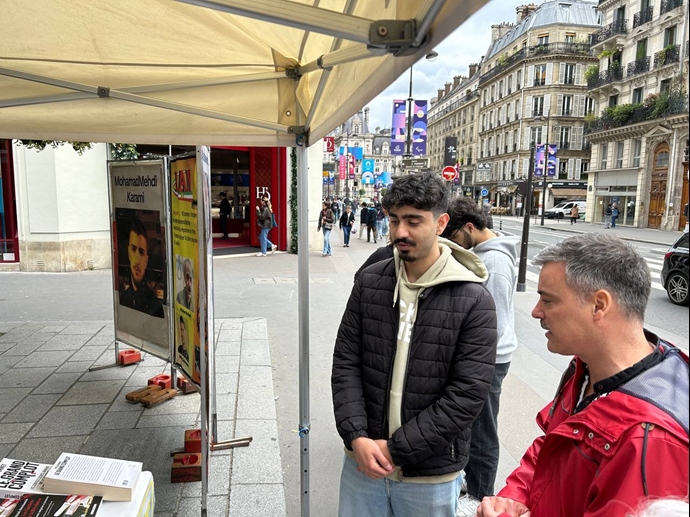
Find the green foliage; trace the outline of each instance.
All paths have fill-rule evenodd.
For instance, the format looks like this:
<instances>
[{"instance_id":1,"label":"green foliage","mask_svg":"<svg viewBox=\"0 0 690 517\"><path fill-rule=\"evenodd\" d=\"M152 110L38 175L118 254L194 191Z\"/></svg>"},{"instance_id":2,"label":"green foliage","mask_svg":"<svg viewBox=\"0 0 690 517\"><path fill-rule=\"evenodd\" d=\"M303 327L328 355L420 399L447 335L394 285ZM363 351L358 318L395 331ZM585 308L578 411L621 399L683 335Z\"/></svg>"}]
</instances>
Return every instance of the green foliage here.
<instances>
[{"instance_id":1,"label":"green foliage","mask_svg":"<svg viewBox=\"0 0 690 517\"><path fill-rule=\"evenodd\" d=\"M501 67L505 66L506 63L508 58L506 54L502 54L502 55L498 57L497 61L497 65Z\"/></svg>"},{"instance_id":2,"label":"green foliage","mask_svg":"<svg viewBox=\"0 0 690 517\"><path fill-rule=\"evenodd\" d=\"M291 178L289 202L290 216L290 238L289 253L298 254L298 218L297 213L298 203L297 180L297 163L296 148L291 148Z\"/></svg>"},{"instance_id":3,"label":"green foliage","mask_svg":"<svg viewBox=\"0 0 690 517\"><path fill-rule=\"evenodd\" d=\"M624 125L629 121L635 110L642 106L641 104L623 104L608 108L604 111L604 116L609 119L613 121L618 125Z\"/></svg>"},{"instance_id":4,"label":"green foliage","mask_svg":"<svg viewBox=\"0 0 690 517\"><path fill-rule=\"evenodd\" d=\"M534 50L535 54L547 54L548 52L548 45L537 45Z\"/></svg>"},{"instance_id":5,"label":"green foliage","mask_svg":"<svg viewBox=\"0 0 690 517\"><path fill-rule=\"evenodd\" d=\"M384 187L379 190L379 196L381 200L384 196L385 196L387 192L387 188Z\"/></svg>"},{"instance_id":6,"label":"green foliage","mask_svg":"<svg viewBox=\"0 0 690 517\"><path fill-rule=\"evenodd\" d=\"M667 92L659 93L654 103L649 106L648 118L652 119L657 118L664 116L667 112L669 108L669 96Z\"/></svg>"},{"instance_id":7,"label":"green foliage","mask_svg":"<svg viewBox=\"0 0 690 517\"><path fill-rule=\"evenodd\" d=\"M113 143L115 144L111 144L112 160L134 160L139 158L139 154L137 150L136 144Z\"/></svg>"},{"instance_id":8,"label":"green foliage","mask_svg":"<svg viewBox=\"0 0 690 517\"><path fill-rule=\"evenodd\" d=\"M364 188L360 188L362 189L359 189L359 193L360 197L362 197L366 195L366 190Z\"/></svg>"},{"instance_id":9,"label":"green foliage","mask_svg":"<svg viewBox=\"0 0 690 517\"><path fill-rule=\"evenodd\" d=\"M593 64L588 66L585 72L585 79L588 81L594 78L598 77L600 71L599 66L598 64Z\"/></svg>"},{"instance_id":10,"label":"green foliage","mask_svg":"<svg viewBox=\"0 0 690 517\"><path fill-rule=\"evenodd\" d=\"M667 53L675 48L675 45L671 44L669 44L663 49L657 53L659 66L662 66L666 64Z\"/></svg>"},{"instance_id":11,"label":"green foliage","mask_svg":"<svg viewBox=\"0 0 690 517\"><path fill-rule=\"evenodd\" d=\"M49 145L54 148L56 148L65 144L69 144L80 156L87 150L92 148L93 144L88 142L49 141L41 140L31 140L19 139L18 142L27 147L38 151L42 151Z\"/></svg>"},{"instance_id":12,"label":"green foliage","mask_svg":"<svg viewBox=\"0 0 690 517\"><path fill-rule=\"evenodd\" d=\"M596 56L598 57L596 58L601 59L612 56L614 53L614 51L610 49L603 49L601 53Z\"/></svg>"},{"instance_id":13,"label":"green foliage","mask_svg":"<svg viewBox=\"0 0 690 517\"><path fill-rule=\"evenodd\" d=\"M586 123L590 123L590 124L597 120L597 117L594 112L590 112L586 114L585 113L584 119Z\"/></svg>"}]
</instances>

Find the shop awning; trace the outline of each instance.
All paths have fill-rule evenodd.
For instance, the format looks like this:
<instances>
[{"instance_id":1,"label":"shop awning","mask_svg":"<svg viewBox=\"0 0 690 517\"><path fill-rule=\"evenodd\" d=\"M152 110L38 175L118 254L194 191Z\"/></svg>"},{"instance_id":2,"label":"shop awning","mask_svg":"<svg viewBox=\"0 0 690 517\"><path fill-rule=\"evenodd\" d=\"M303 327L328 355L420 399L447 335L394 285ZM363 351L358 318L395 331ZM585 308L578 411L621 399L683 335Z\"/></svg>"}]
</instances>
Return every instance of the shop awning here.
<instances>
[{"instance_id":1,"label":"shop awning","mask_svg":"<svg viewBox=\"0 0 690 517\"><path fill-rule=\"evenodd\" d=\"M572 188L552 188L551 192L554 197L578 197L584 199L587 195L586 189Z\"/></svg>"}]
</instances>

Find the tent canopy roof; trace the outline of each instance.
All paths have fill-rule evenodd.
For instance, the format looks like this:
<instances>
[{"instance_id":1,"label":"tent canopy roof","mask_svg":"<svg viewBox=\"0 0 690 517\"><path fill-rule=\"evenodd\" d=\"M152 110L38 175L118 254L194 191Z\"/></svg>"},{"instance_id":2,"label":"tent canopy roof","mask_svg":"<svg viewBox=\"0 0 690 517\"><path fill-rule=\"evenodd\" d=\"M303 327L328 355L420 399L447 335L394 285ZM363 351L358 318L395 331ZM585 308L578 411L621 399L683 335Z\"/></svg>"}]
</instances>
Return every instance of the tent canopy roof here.
<instances>
[{"instance_id":1,"label":"tent canopy roof","mask_svg":"<svg viewBox=\"0 0 690 517\"><path fill-rule=\"evenodd\" d=\"M75 3L71 0L8 0L2 4L4 24L0 36L0 138L202 145L294 146L295 134L305 133L311 141L319 139L367 103L483 5L487 0L364 0L138 0Z\"/></svg>"}]
</instances>

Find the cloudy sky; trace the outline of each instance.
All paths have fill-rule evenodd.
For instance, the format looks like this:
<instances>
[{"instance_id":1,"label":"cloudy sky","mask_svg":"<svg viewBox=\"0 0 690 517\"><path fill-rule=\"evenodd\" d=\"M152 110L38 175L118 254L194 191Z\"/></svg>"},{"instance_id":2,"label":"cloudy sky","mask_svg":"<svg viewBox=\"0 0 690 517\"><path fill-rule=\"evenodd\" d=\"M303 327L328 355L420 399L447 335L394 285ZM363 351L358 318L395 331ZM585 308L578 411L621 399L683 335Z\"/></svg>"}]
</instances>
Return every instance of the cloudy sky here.
<instances>
[{"instance_id":1,"label":"cloudy sky","mask_svg":"<svg viewBox=\"0 0 690 517\"><path fill-rule=\"evenodd\" d=\"M429 100L437 95L437 90L444 87L445 82L451 82L454 75L467 75L469 63L477 63L489 47L491 34L491 25L505 21L514 23L516 16L515 7L530 2L511 0L492 0L435 48L439 56L433 63L423 59L414 66L413 75L413 98L423 100ZM378 127L391 127L393 99L407 99L409 88L409 70L394 83L370 103L370 131Z\"/></svg>"}]
</instances>

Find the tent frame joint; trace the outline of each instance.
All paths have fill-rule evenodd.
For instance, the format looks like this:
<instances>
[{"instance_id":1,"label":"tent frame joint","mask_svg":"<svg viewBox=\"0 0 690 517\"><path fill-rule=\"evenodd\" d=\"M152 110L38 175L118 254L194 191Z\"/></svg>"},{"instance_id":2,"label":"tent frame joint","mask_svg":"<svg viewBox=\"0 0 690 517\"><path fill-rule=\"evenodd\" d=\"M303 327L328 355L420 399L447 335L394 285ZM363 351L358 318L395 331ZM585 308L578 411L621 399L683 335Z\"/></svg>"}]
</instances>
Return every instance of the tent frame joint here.
<instances>
[{"instance_id":1,"label":"tent frame joint","mask_svg":"<svg viewBox=\"0 0 690 517\"><path fill-rule=\"evenodd\" d=\"M110 88L108 87L98 86L97 89L97 94L99 98L109 98L110 96Z\"/></svg>"},{"instance_id":2,"label":"tent frame joint","mask_svg":"<svg viewBox=\"0 0 690 517\"><path fill-rule=\"evenodd\" d=\"M409 20L379 20L372 22L370 29L369 42L367 48L376 55L382 55L389 53L398 56L413 54L426 42L428 35L420 45L414 45L418 35L417 21L414 18Z\"/></svg>"},{"instance_id":3,"label":"tent frame joint","mask_svg":"<svg viewBox=\"0 0 690 517\"><path fill-rule=\"evenodd\" d=\"M319 68L325 70L330 71L334 68L332 66L328 67L329 66L324 66L324 56L322 55L317 58L316 63Z\"/></svg>"},{"instance_id":4,"label":"tent frame joint","mask_svg":"<svg viewBox=\"0 0 690 517\"><path fill-rule=\"evenodd\" d=\"M285 73L285 75L289 78L294 80L298 80L301 78L302 74L299 67L293 67L289 68L286 68Z\"/></svg>"}]
</instances>

